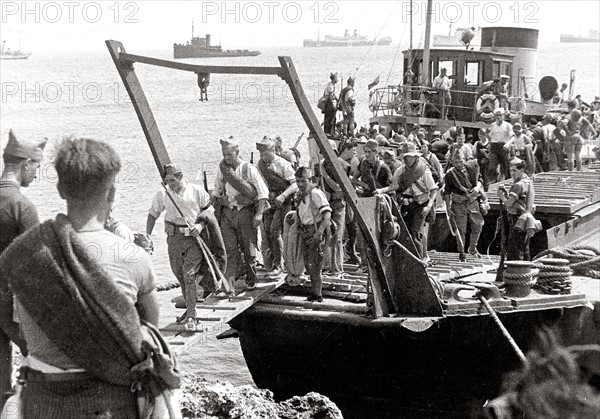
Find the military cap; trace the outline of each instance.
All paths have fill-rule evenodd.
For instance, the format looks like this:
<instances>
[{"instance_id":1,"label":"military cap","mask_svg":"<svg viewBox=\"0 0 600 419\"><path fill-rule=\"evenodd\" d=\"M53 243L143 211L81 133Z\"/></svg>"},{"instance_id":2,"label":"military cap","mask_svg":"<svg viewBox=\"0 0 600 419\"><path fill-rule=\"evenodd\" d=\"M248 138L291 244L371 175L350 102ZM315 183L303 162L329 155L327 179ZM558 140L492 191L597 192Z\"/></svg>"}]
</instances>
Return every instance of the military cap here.
<instances>
[{"instance_id":1,"label":"military cap","mask_svg":"<svg viewBox=\"0 0 600 419\"><path fill-rule=\"evenodd\" d=\"M227 138L229 139L222 139L221 138L220 143L222 150L222 151L235 150L236 150L240 147L239 146L238 142L232 137Z\"/></svg>"},{"instance_id":2,"label":"military cap","mask_svg":"<svg viewBox=\"0 0 600 419\"><path fill-rule=\"evenodd\" d=\"M163 178L165 178L169 175L174 175L181 174L182 172L176 165L171 163L163 166Z\"/></svg>"},{"instance_id":3,"label":"military cap","mask_svg":"<svg viewBox=\"0 0 600 419\"><path fill-rule=\"evenodd\" d=\"M15 157L40 161L42 160L43 150L47 142L47 138L37 144L33 144L29 142L19 141L16 136L12 128L9 132L9 139L4 151L4 155L9 155Z\"/></svg>"},{"instance_id":4,"label":"military cap","mask_svg":"<svg viewBox=\"0 0 600 419\"><path fill-rule=\"evenodd\" d=\"M256 143L257 149L257 150L262 152L263 151L270 150L275 148L275 141L268 137L266 135L261 141Z\"/></svg>"}]
</instances>

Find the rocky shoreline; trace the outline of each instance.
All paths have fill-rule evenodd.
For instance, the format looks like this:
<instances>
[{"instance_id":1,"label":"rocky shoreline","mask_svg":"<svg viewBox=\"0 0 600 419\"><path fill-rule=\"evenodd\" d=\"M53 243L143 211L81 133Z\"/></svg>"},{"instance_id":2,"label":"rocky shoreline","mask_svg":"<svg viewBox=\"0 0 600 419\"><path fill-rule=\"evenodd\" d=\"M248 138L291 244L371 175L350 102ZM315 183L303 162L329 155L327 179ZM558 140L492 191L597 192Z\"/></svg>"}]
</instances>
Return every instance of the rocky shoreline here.
<instances>
[{"instance_id":1,"label":"rocky shoreline","mask_svg":"<svg viewBox=\"0 0 600 419\"><path fill-rule=\"evenodd\" d=\"M327 397L314 392L310 392L304 396L297 396L281 402L276 402L272 392L266 389L258 389L250 385L235 386L229 382L221 381L207 380L195 374L187 373L182 376L181 401L182 414L184 418L195 419L307 419L311 418L326 419L343 419L343 415L337 406ZM15 346L13 354L13 382L16 382L21 358L18 350Z\"/></svg>"},{"instance_id":2,"label":"rocky shoreline","mask_svg":"<svg viewBox=\"0 0 600 419\"><path fill-rule=\"evenodd\" d=\"M249 385L235 386L228 382L210 381L192 374L185 374L183 378L182 395L182 412L185 418L220 419L293 419L313 418L326 419L339 419L343 418L341 411L332 401L325 396L312 392L302 396L297 396L281 402L276 402L271 391L264 389L258 389Z\"/></svg>"}]
</instances>

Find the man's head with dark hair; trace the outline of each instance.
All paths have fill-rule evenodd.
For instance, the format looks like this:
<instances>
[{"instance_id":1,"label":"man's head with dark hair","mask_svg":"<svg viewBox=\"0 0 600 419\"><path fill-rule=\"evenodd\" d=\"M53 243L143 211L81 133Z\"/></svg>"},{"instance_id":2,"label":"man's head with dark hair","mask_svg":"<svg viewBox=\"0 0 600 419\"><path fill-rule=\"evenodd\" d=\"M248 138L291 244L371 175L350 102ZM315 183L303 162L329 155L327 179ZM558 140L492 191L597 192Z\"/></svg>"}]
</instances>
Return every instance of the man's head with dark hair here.
<instances>
[{"instance_id":1,"label":"man's head with dark hair","mask_svg":"<svg viewBox=\"0 0 600 419\"><path fill-rule=\"evenodd\" d=\"M121 168L121 163L118 155L110 145L96 140L81 138L66 138L59 146L54 165L58 176L58 189L62 199L82 201L98 197L113 189L116 177Z\"/></svg>"}]
</instances>

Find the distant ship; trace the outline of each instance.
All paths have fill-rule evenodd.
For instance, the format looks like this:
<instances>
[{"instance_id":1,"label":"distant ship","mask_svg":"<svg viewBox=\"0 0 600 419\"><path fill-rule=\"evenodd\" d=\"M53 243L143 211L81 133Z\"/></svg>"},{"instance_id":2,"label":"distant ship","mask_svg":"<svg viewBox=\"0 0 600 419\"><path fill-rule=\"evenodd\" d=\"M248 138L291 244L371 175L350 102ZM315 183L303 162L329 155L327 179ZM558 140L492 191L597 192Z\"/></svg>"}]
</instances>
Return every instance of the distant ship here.
<instances>
[{"instance_id":1,"label":"distant ship","mask_svg":"<svg viewBox=\"0 0 600 419\"><path fill-rule=\"evenodd\" d=\"M469 28L457 28L454 32L454 34L442 35L433 35L433 47L438 48L465 48L465 44L462 43L461 40L463 33ZM470 48L479 49L481 42L481 35L479 30L475 30L475 35L470 44Z\"/></svg>"},{"instance_id":2,"label":"distant ship","mask_svg":"<svg viewBox=\"0 0 600 419\"><path fill-rule=\"evenodd\" d=\"M600 32L595 30L590 30L588 36L576 36L569 34L561 34L560 39L560 43L593 43L600 42Z\"/></svg>"},{"instance_id":3,"label":"distant ship","mask_svg":"<svg viewBox=\"0 0 600 419\"><path fill-rule=\"evenodd\" d=\"M303 44L304 47L348 47L359 46L384 45L389 45L392 41L391 37L383 37L376 41L370 40L368 36L358 35L356 28L351 36L348 30L345 31L344 36L340 37L339 36L325 35L324 40L316 39L318 40L304 39Z\"/></svg>"},{"instance_id":4,"label":"distant ship","mask_svg":"<svg viewBox=\"0 0 600 419\"><path fill-rule=\"evenodd\" d=\"M193 23L192 26L192 39L185 44L174 44L174 59L189 58L229 57L256 56L260 54L260 51L256 50L239 49L235 50L222 50L221 45L215 46L210 44L211 37L208 33L204 38L194 36Z\"/></svg>"},{"instance_id":5,"label":"distant ship","mask_svg":"<svg viewBox=\"0 0 600 419\"><path fill-rule=\"evenodd\" d=\"M3 41L1 50L0 51L0 59L12 60L23 59L27 59L31 54L31 52L23 52L19 50L14 50L14 51L9 48L5 48L6 41Z\"/></svg>"}]
</instances>

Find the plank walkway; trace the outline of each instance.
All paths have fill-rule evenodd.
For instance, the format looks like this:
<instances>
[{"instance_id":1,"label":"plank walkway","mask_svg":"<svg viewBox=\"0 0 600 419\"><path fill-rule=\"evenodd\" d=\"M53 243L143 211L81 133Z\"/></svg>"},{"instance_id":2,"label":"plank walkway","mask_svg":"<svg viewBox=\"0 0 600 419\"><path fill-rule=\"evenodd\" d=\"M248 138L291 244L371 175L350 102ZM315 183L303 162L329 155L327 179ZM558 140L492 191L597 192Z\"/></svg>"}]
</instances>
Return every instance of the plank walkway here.
<instances>
[{"instance_id":1,"label":"plank walkway","mask_svg":"<svg viewBox=\"0 0 600 419\"><path fill-rule=\"evenodd\" d=\"M271 278L264 275L259 275L259 280L255 289L251 290L236 289L236 297L219 297L211 295L203 301L197 303L197 315L198 321L195 325L182 323L172 322L161 327L161 332L176 354L186 351L192 345L198 342L208 332L219 330L229 321L250 307L259 300L279 287L284 283L284 275ZM176 295L170 303L171 310L165 310L172 320L174 318L173 301L181 300L179 288ZM179 315L185 311L176 304L174 308L179 308Z\"/></svg>"}]
</instances>

